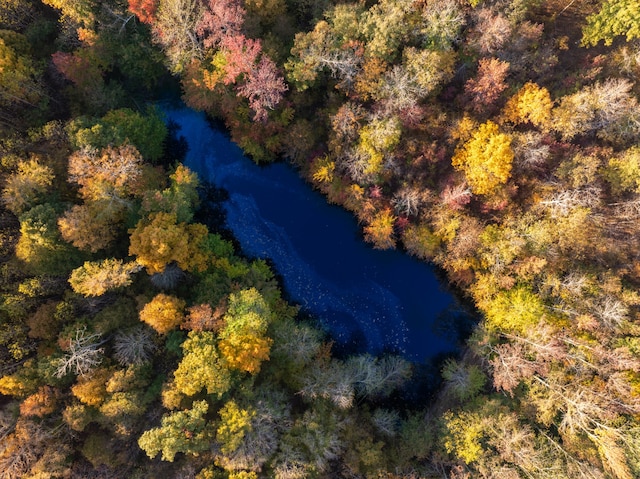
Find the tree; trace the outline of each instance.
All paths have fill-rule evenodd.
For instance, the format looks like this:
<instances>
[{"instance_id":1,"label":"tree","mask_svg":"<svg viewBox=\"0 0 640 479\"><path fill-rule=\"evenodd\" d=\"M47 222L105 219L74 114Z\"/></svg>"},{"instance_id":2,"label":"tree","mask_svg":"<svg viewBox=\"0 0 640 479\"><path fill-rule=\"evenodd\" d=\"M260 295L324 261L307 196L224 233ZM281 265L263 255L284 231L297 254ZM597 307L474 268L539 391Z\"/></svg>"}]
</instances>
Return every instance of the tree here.
<instances>
[{"instance_id":1,"label":"tree","mask_svg":"<svg viewBox=\"0 0 640 479\"><path fill-rule=\"evenodd\" d=\"M250 409L243 409L239 408L236 402L232 400L226 403L219 411L221 422L217 429L216 439L221 445L221 450L223 454L227 455L235 451L239 447L243 440L246 433L251 430L251 422L257 411Z\"/></svg>"},{"instance_id":2,"label":"tree","mask_svg":"<svg viewBox=\"0 0 640 479\"><path fill-rule=\"evenodd\" d=\"M534 327L539 324L546 314L546 309L544 304L541 299L528 288L523 286L518 286L511 290L500 292L487 303L483 304L483 309L486 315L488 327L500 331L523 333L528 329Z\"/></svg>"},{"instance_id":3,"label":"tree","mask_svg":"<svg viewBox=\"0 0 640 479\"><path fill-rule=\"evenodd\" d=\"M29 160L20 160L17 165L17 172L10 175L6 180L4 188L2 192L2 200L8 209L14 214L19 215L23 213L36 204L51 185L54 177L52 169L48 166L41 163L40 159L33 154Z\"/></svg>"},{"instance_id":4,"label":"tree","mask_svg":"<svg viewBox=\"0 0 640 479\"><path fill-rule=\"evenodd\" d=\"M457 149L452 159L452 163L455 168L464 172L468 183L474 194L491 194L501 185L507 182L510 176L512 163L514 156L511 146L511 136L500 132L498 125L490 121L488 121L478 127L469 140Z\"/></svg>"},{"instance_id":5,"label":"tree","mask_svg":"<svg viewBox=\"0 0 640 479\"><path fill-rule=\"evenodd\" d=\"M71 388L72 394L82 403L88 406L97 407L101 405L105 400L107 396L107 390L106 385L113 372L110 368L101 368L93 371L91 375L80 376Z\"/></svg>"},{"instance_id":6,"label":"tree","mask_svg":"<svg viewBox=\"0 0 640 479\"><path fill-rule=\"evenodd\" d=\"M154 24L156 21L156 14L159 2L159 0L128 0L128 7L129 11L136 15L136 16L141 22L149 24Z\"/></svg>"},{"instance_id":7,"label":"tree","mask_svg":"<svg viewBox=\"0 0 640 479\"><path fill-rule=\"evenodd\" d=\"M629 80L620 78L611 78L586 87L573 94L565 96L560 99L559 104L553 111L552 118L553 129L561 134L564 139L571 139L578 135L583 135L596 132L597 136L607 141L624 144L636 140L640 132L640 127L637 120L637 101L631 92L633 85Z\"/></svg>"},{"instance_id":8,"label":"tree","mask_svg":"<svg viewBox=\"0 0 640 479\"><path fill-rule=\"evenodd\" d=\"M123 210L109 201L91 201L81 205L75 205L65 212L58 220L58 227L62 238L78 249L94 253L100 250L108 248L118 236L119 230L119 223L122 219Z\"/></svg>"},{"instance_id":9,"label":"tree","mask_svg":"<svg viewBox=\"0 0 640 479\"><path fill-rule=\"evenodd\" d=\"M170 70L174 73L181 73L192 60L201 56L202 46L197 36L196 31L198 25L201 21L203 13L203 6L201 0L160 0L156 14L156 20L152 27L154 40L161 45L166 55Z\"/></svg>"},{"instance_id":10,"label":"tree","mask_svg":"<svg viewBox=\"0 0 640 479\"><path fill-rule=\"evenodd\" d=\"M215 430L205 417L209 407L207 401L195 401L191 409L173 412L163 417L160 427L145 431L138 440L139 445L151 459L161 453L161 458L165 461L173 462L177 453L197 454L210 448L211 442L215 434Z\"/></svg>"},{"instance_id":11,"label":"tree","mask_svg":"<svg viewBox=\"0 0 640 479\"><path fill-rule=\"evenodd\" d=\"M219 348L220 352L230 367L253 374L259 372L262 361L269 359L269 355L272 339L265 336L267 328L272 319L272 314L269 307L262 296L254 287L237 293L232 293L229 297L229 306L224 318L225 325L219 335L220 339Z\"/></svg>"},{"instance_id":12,"label":"tree","mask_svg":"<svg viewBox=\"0 0 640 479\"><path fill-rule=\"evenodd\" d=\"M99 262L85 262L83 266L72 271L69 282L74 291L85 296L101 296L110 290L129 286L132 282L131 275L141 268L135 263L125 263L121 260L115 259L107 259Z\"/></svg>"},{"instance_id":13,"label":"tree","mask_svg":"<svg viewBox=\"0 0 640 479\"><path fill-rule=\"evenodd\" d=\"M82 376L85 376L101 363L103 358L104 348L100 347L106 341L100 341L101 335L97 333L87 334L86 328L80 328L75 331L74 336L70 339L68 347L63 357L56 361L56 370L54 375L60 379L70 373Z\"/></svg>"},{"instance_id":14,"label":"tree","mask_svg":"<svg viewBox=\"0 0 640 479\"><path fill-rule=\"evenodd\" d=\"M145 114L126 108L108 111L101 119L85 117L79 117L70 121L66 128L72 143L76 148L87 149L103 150L109 147L116 148L131 145L146 159L153 161L159 160L163 153L163 142L167 134L167 128L159 111L153 108L146 109Z\"/></svg>"},{"instance_id":15,"label":"tree","mask_svg":"<svg viewBox=\"0 0 640 479\"><path fill-rule=\"evenodd\" d=\"M248 99L250 108L255 112L255 121L266 121L269 110L273 110L283 97L284 93L288 88L283 79L279 74L275 63L263 54L259 62L250 70L244 83L238 87L237 91L243 97Z\"/></svg>"},{"instance_id":16,"label":"tree","mask_svg":"<svg viewBox=\"0 0 640 479\"><path fill-rule=\"evenodd\" d=\"M507 76L509 68L509 63L493 58L484 58L479 61L478 70L476 77L468 80L465 85L465 96L470 99L470 105L472 110L477 113L490 112L500 97L502 93L508 86L505 80Z\"/></svg>"},{"instance_id":17,"label":"tree","mask_svg":"<svg viewBox=\"0 0 640 479\"><path fill-rule=\"evenodd\" d=\"M396 243L394 236L394 227L396 219L391 210L392 209L386 209L376 213L374 217L368 225L364 227L365 240L373 244L375 249L387 249L394 248Z\"/></svg>"},{"instance_id":18,"label":"tree","mask_svg":"<svg viewBox=\"0 0 640 479\"><path fill-rule=\"evenodd\" d=\"M185 306L185 302L177 297L160 293L154 297L151 301L144 306L140 312L140 320L147 324L160 334L166 334L180 324L184 318L183 311Z\"/></svg>"},{"instance_id":19,"label":"tree","mask_svg":"<svg viewBox=\"0 0 640 479\"><path fill-rule=\"evenodd\" d=\"M315 82L319 72L326 68L332 76L339 79L339 87L347 91L351 90L363 60L363 53L361 44L357 42L358 36L358 22L362 7L356 4L342 4L334 7L327 14L327 21L323 20L319 21L311 32L296 34L291 52L291 56L285 65L289 81L293 83L299 91L305 90Z\"/></svg>"},{"instance_id":20,"label":"tree","mask_svg":"<svg viewBox=\"0 0 640 479\"><path fill-rule=\"evenodd\" d=\"M608 0L602 3L600 11L587 17L586 24L583 29L582 45L589 46L596 46L602 39L605 45L611 45L614 39L619 36L625 36L627 41L629 42L640 37L640 3L636 0Z\"/></svg>"},{"instance_id":21,"label":"tree","mask_svg":"<svg viewBox=\"0 0 640 479\"><path fill-rule=\"evenodd\" d=\"M230 389L232 378L229 370L218 352L215 334L209 331L196 332L192 330L182 345L183 357L174 373L175 387L178 391L189 396L197 394L204 388L208 394L215 394L219 397Z\"/></svg>"},{"instance_id":22,"label":"tree","mask_svg":"<svg viewBox=\"0 0 640 479\"><path fill-rule=\"evenodd\" d=\"M206 268L207 258L206 253L201 250L200 245L206 238L209 233L205 225L197 224L177 223L177 214L160 212L149 214L149 221L141 220L135 229L131 230L129 253L137 257L137 262L146 268L147 272L151 274L162 272L170 262L175 261L181 269L191 271L201 271Z\"/></svg>"},{"instance_id":23,"label":"tree","mask_svg":"<svg viewBox=\"0 0 640 479\"><path fill-rule=\"evenodd\" d=\"M146 214L162 212L175 214L177 223L190 223L193 218L194 210L198 204L199 200L198 190L199 182L197 174L184 165L180 164L176 168L169 176L170 183L168 188L163 190L149 191L145 193L142 204L141 213Z\"/></svg>"},{"instance_id":24,"label":"tree","mask_svg":"<svg viewBox=\"0 0 640 479\"><path fill-rule=\"evenodd\" d=\"M30 47L25 37L21 34L7 30L0 30L0 64L4 65L0 73L0 104L5 108L15 109L13 108L37 107L44 95L38 80L40 72L30 54ZM1 120L5 122L12 120L3 114Z\"/></svg>"},{"instance_id":25,"label":"tree","mask_svg":"<svg viewBox=\"0 0 640 479\"><path fill-rule=\"evenodd\" d=\"M547 89L532 82L527 82L517 93L508 100L503 110L502 115L505 120L514 124L529 123L545 132L550 128L551 116L551 112L553 105L550 95Z\"/></svg>"},{"instance_id":26,"label":"tree","mask_svg":"<svg viewBox=\"0 0 640 479\"><path fill-rule=\"evenodd\" d=\"M241 32L245 19L246 11L238 0L209 0L206 4L202 17L197 26L197 33L203 40L204 46L208 48L217 48L221 46L226 39L239 36Z\"/></svg>"},{"instance_id":27,"label":"tree","mask_svg":"<svg viewBox=\"0 0 640 479\"><path fill-rule=\"evenodd\" d=\"M153 342L152 333L149 329L143 326L139 326L129 330L122 331L118 331L114 339L114 356L119 363L123 365L141 365L147 363L151 358L153 353L156 349L156 344Z\"/></svg>"},{"instance_id":28,"label":"tree","mask_svg":"<svg viewBox=\"0 0 640 479\"><path fill-rule=\"evenodd\" d=\"M375 4L364 13L359 21L359 28L364 38L365 54L369 57L378 57L386 61L392 61L401 49L401 45L408 40L416 23L414 19L418 18L412 4L399 0L383 0Z\"/></svg>"},{"instance_id":29,"label":"tree","mask_svg":"<svg viewBox=\"0 0 640 479\"><path fill-rule=\"evenodd\" d=\"M58 214L55 207L50 204L43 204L34 207L20 216L20 237L16 246L16 256L27 264L34 272L59 274L64 271L74 267L78 259L72 248L64 242L57 228L57 218Z\"/></svg>"},{"instance_id":30,"label":"tree","mask_svg":"<svg viewBox=\"0 0 640 479\"><path fill-rule=\"evenodd\" d=\"M450 359L443 364L442 375L446 382L447 388L456 398L464 402L477 395L482 389L486 381L486 377L478 366L471 364L467 365Z\"/></svg>"},{"instance_id":31,"label":"tree","mask_svg":"<svg viewBox=\"0 0 640 479\"><path fill-rule=\"evenodd\" d=\"M132 194L142 173L142 157L136 148L130 145L124 145L119 147L108 147L98 152L93 149L86 148L71 155L69 159L69 180L80 185L80 193L85 200L107 200L127 207L126 197Z\"/></svg>"},{"instance_id":32,"label":"tree","mask_svg":"<svg viewBox=\"0 0 640 479\"><path fill-rule=\"evenodd\" d=\"M363 173L374 177L382 172L385 157L391 154L400 141L402 132L400 122L395 118L377 118L372 120L360 130L360 137L358 146L358 150L365 156L367 163Z\"/></svg>"},{"instance_id":33,"label":"tree","mask_svg":"<svg viewBox=\"0 0 640 479\"><path fill-rule=\"evenodd\" d=\"M634 146L609 159L608 164L604 170L604 176L610 184L612 189L615 194L620 194L626 192L640 192L640 148Z\"/></svg>"}]
</instances>

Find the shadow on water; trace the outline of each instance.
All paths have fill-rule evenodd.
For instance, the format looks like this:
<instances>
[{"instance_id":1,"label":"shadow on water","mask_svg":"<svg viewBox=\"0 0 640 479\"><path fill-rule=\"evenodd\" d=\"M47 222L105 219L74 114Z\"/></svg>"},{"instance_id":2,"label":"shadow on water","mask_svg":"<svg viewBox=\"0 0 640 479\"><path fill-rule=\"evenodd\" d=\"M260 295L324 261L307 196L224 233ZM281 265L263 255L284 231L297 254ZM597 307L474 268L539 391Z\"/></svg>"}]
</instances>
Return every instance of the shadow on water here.
<instances>
[{"instance_id":1,"label":"shadow on water","mask_svg":"<svg viewBox=\"0 0 640 479\"><path fill-rule=\"evenodd\" d=\"M288 299L300 305L303 313L317 320L328 332L334 344L334 353L340 357L355 353L383 354L387 352L400 354L415 363L417 379L405 393L409 396L429 394L436 382L442 359L458 353L462 339L469 335L475 318L451 293L434 268L399 251L377 251L362 241L360 228L351 214L335 205L329 205L321 194L311 189L290 166L282 163L259 167L245 157L225 133L215 129L203 114L182 108L165 110L168 120L181 128L174 131L176 148L181 146L181 135L189 146L184 163L199 175L203 183L210 182L202 191L204 204L197 218L234 242L246 256L266 259L278 274Z\"/></svg>"}]
</instances>

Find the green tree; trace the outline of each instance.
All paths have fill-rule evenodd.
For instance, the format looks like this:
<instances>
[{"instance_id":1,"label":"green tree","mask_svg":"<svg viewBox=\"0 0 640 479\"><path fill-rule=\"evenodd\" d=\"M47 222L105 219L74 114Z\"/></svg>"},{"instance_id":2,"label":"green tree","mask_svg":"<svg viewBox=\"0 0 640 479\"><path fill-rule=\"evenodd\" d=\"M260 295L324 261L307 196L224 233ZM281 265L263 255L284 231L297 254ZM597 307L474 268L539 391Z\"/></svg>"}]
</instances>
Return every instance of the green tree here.
<instances>
[{"instance_id":1,"label":"green tree","mask_svg":"<svg viewBox=\"0 0 640 479\"><path fill-rule=\"evenodd\" d=\"M583 29L582 44L586 46L596 46L602 39L605 45L611 45L614 39L619 36L625 36L628 42L640 37L640 3L636 0L606 0L601 6L600 11L587 17L586 24Z\"/></svg>"},{"instance_id":2,"label":"green tree","mask_svg":"<svg viewBox=\"0 0 640 479\"><path fill-rule=\"evenodd\" d=\"M155 458L160 452L162 460L173 462L177 453L183 453L196 455L210 448L215 434L215 429L212 424L207 421L205 417L209 407L207 401L195 401L191 409L173 412L163 417L160 427L145 431L138 440L138 444L150 458Z\"/></svg>"},{"instance_id":3,"label":"green tree","mask_svg":"<svg viewBox=\"0 0 640 479\"><path fill-rule=\"evenodd\" d=\"M55 207L49 204L45 204L34 207L20 216L20 237L16 246L16 256L27 264L34 272L59 274L64 271L74 268L78 261L78 256L74 250L63 241L57 226L57 218L58 214Z\"/></svg>"},{"instance_id":4,"label":"green tree","mask_svg":"<svg viewBox=\"0 0 640 479\"><path fill-rule=\"evenodd\" d=\"M21 109L37 107L44 97L43 90L39 83L40 72L30 54L30 47L25 37L21 34L8 30L0 30L0 64L2 68L0 72L0 105L7 109ZM3 122L13 122L5 113L2 117Z\"/></svg>"},{"instance_id":5,"label":"green tree","mask_svg":"<svg viewBox=\"0 0 640 479\"><path fill-rule=\"evenodd\" d=\"M144 158L153 161L159 160L163 153L163 142L167 134L167 128L158 111L151 108L144 114L125 108L110 111L100 119L96 119L85 117L79 117L70 121L66 128L73 145L78 148L91 147L99 150L109 147L118 147L128 143L134 146Z\"/></svg>"}]
</instances>

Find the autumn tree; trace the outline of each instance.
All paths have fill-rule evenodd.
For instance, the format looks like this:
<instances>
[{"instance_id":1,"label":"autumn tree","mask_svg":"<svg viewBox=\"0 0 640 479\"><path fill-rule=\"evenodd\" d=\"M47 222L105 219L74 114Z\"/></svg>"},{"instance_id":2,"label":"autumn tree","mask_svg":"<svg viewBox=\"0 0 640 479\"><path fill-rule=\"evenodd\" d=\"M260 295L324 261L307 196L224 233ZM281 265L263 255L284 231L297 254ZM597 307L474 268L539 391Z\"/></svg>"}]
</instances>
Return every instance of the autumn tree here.
<instances>
[{"instance_id":1,"label":"autumn tree","mask_svg":"<svg viewBox=\"0 0 640 479\"><path fill-rule=\"evenodd\" d=\"M615 143L626 144L636 139L640 133L637 120L637 100L631 93L633 85L628 79L611 78L586 87L573 94L562 97L552 114L553 129L562 135L564 139L571 139L578 135L584 135L594 133L600 138Z\"/></svg>"},{"instance_id":2,"label":"autumn tree","mask_svg":"<svg viewBox=\"0 0 640 479\"><path fill-rule=\"evenodd\" d=\"M196 332L192 330L182 345L183 357L174 373L174 382L176 390L188 396L192 396L199 393L204 389L210 394L222 395L230 389L232 380L231 373L228 368L218 349L215 333L208 331Z\"/></svg>"},{"instance_id":3,"label":"autumn tree","mask_svg":"<svg viewBox=\"0 0 640 479\"><path fill-rule=\"evenodd\" d=\"M203 12L202 2L198 0L159 0L158 6L155 16L155 21L152 27L154 39L164 50L170 70L174 73L181 73L192 60L201 56L202 52L202 46L196 34L196 29L202 18Z\"/></svg>"},{"instance_id":4,"label":"autumn tree","mask_svg":"<svg viewBox=\"0 0 640 479\"><path fill-rule=\"evenodd\" d=\"M586 24L583 29L582 44L588 46L596 46L602 39L605 45L611 45L615 38L621 36L625 36L628 43L629 42L640 37L640 31L638 28L640 21L640 5L635 1L631 0L607 0L600 6L600 11L587 17Z\"/></svg>"},{"instance_id":5,"label":"autumn tree","mask_svg":"<svg viewBox=\"0 0 640 479\"><path fill-rule=\"evenodd\" d=\"M136 16L141 22L151 24L155 23L156 19L156 14L159 2L158 0L129 0L128 5L129 11L136 15Z\"/></svg>"},{"instance_id":6,"label":"autumn tree","mask_svg":"<svg viewBox=\"0 0 640 479\"><path fill-rule=\"evenodd\" d=\"M98 262L85 262L83 266L72 271L69 282L74 291L85 296L100 296L110 290L125 287L132 283L131 275L139 269L138 265L134 263L125 263L121 260L115 259L108 259Z\"/></svg>"},{"instance_id":7,"label":"autumn tree","mask_svg":"<svg viewBox=\"0 0 640 479\"><path fill-rule=\"evenodd\" d=\"M69 180L80 185L80 193L85 200L108 200L118 206L127 206L126 197L132 194L137 181L141 175L142 157L136 148L130 145L124 145L116 148L108 147L100 151L86 148L72 154L69 160Z\"/></svg>"},{"instance_id":8,"label":"autumn tree","mask_svg":"<svg viewBox=\"0 0 640 479\"><path fill-rule=\"evenodd\" d=\"M473 133L470 139L457 149L452 159L452 163L455 168L464 172L467 181L474 194L490 194L509 179L514 156L511 146L511 139L509 135L500 132L498 125L489 121L479 126Z\"/></svg>"},{"instance_id":9,"label":"autumn tree","mask_svg":"<svg viewBox=\"0 0 640 479\"><path fill-rule=\"evenodd\" d=\"M177 297L160 293L154 297L151 301L144 306L140 312L140 320L149 325L160 334L166 334L180 324L184 318L183 311L185 306L185 302Z\"/></svg>"},{"instance_id":10,"label":"autumn tree","mask_svg":"<svg viewBox=\"0 0 640 479\"><path fill-rule=\"evenodd\" d=\"M626 192L640 192L640 149L634 146L609 159L608 163L604 171L604 176L610 184L614 193L618 194Z\"/></svg>"},{"instance_id":11,"label":"autumn tree","mask_svg":"<svg viewBox=\"0 0 640 479\"><path fill-rule=\"evenodd\" d=\"M288 75L288 79L301 91L305 90L315 82L320 72L325 69L334 77L338 79L338 85L341 89L349 91L352 87L363 62L363 53L361 44L357 43L358 35L358 21L362 11L361 7L355 4L344 4L335 6L327 13L327 20L319 21L311 32L296 34L291 52L292 56L285 65Z\"/></svg>"},{"instance_id":12,"label":"autumn tree","mask_svg":"<svg viewBox=\"0 0 640 479\"><path fill-rule=\"evenodd\" d=\"M123 218L120 208L113 209L111 202L93 201L80 205L75 205L66 211L58 220L58 228L63 239L79 249L95 253L110 246L118 236L120 223Z\"/></svg>"},{"instance_id":13,"label":"autumn tree","mask_svg":"<svg viewBox=\"0 0 640 479\"><path fill-rule=\"evenodd\" d=\"M396 218L390 209L386 209L376 213L376 214L368 225L364 227L365 240L373 244L375 249L389 249L395 247L394 227Z\"/></svg>"},{"instance_id":14,"label":"autumn tree","mask_svg":"<svg viewBox=\"0 0 640 479\"><path fill-rule=\"evenodd\" d=\"M200 243L206 239L208 232L206 226L199 224L178 223L176 214L160 212L150 214L149 221L141 220L135 229L131 230L129 253L137 257L137 262L146 268L148 273L152 274L162 272L170 262L175 261L182 270L203 270L206 266L206 255L200 248Z\"/></svg>"},{"instance_id":15,"label":"autumn tree","mask_svg":"<svg viewBox=\"0 0 640 479\"><path fill-rule=\"evenodd\" d=\"M207 401L195 401L191 409L173 412L162 418L161 426L145 431L138 440L138 444L150 458L155 458L160 452L162 460L173 462L177 453L183 453L196 455L210 448L211 441L215 435L215 428L205 417L209 407Z\"/></svg>"},{"instance_id":16,"label":"autumn tree","mask_svg":"<svg viewBox=\"0 0 640 479\"><path fill-rule=\"evenodd\" d=\"M553 105L550 94L546 88L539 87L536 83L528 82L513 96L508 100L501 114L505 120L514 124L529 123L543 131L547 131L550 126L551 116L551 112Z\"/></svg>"},{"instance_id":17,"label":"autumn tree","mask_svg":"<svg viewBox=\"0 0 640 479\"><path fill-rule=\"evenodd\" d=\"M269 359L269 355L272 339L266 336L266 330L272 319L272 312L262 296L256 289L243 290L238 293L232 293L229 297L229 304L227 312L224 317L225 324L219 335L220 340L219 347L221 354L231 368L255 374L259 371L262 361Z\"/></svg>"},{"instance_id":18,"label":"autumn tree","mask_svg":"<svg viewBox=\"0 0 640 479\"><path fill-rule=\"evenodd\" d=\"M478 70L476 77L468 80L465 85L465 95L470 101L470 106L473 111L477 113L490 112L495 106L501 95L508 86L505 80L508 74L509 67L509 63L493 58L484 58L479 61Z\"/></svg>"},{"instance_id":19,"label":"autumn tree","mask_svg":"<svg viewBox=\"0 0 640 479\"><path fill-rule=\"evenodd\" d=\"M4 188L2 191L2 199L7 208L16 215L20 215L30 208L34 206L38 200L41 200L43 195L51 185L53 180L53 171L49 166L42 164L40 159L34 155L28 160L20 160L17 165L17 171L9 176L6 180Z\"/></svg>"},{"instance_id":20,"label":"autumn tree","mask_svg":"<svg viewBox=\"0 0 640 479\"><path fill-rule=\"evenodd\" d=\"M377 118L373 119L366 125L361 128L358 149L363 154L366 165L363 172L364 175L374 177L382 172L385 159L392 155L394 149L398 144L400 140L402 132L400 124L397 118Z\"/></svg>"}]
</instances>

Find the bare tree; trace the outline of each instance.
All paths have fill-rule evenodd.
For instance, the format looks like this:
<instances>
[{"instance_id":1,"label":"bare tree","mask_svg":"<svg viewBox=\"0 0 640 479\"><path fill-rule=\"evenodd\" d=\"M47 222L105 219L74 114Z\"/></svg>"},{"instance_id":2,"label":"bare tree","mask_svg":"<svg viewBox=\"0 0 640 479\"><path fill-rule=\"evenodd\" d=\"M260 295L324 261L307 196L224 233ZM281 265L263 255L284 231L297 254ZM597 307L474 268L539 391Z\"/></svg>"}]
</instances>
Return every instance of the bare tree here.
<instances>
[{"instance_id":1,"label":"bare tree","mask_svg":"<svg viewBox=\"0 0 640 479\"><path fill-rule=\"evenodd\" d=\"M101 337L100 333L87 334L86 327L84 327L76 330L75 335L70 341L68 351L64 356L57 361L56 377L60 378L70 373L77 374L83 376L100 364L103 358L104 348L99 347L107 341L98 341Z\"/></svg>"},{"instance_id":2,"label":"bare tree","mask_svg":"<svg viewBox=\"0 0 640 479\"><path fill-rule=\"evenodd\" d=\"M149 361L157 346L152 341L153 334L151 330L143 325L128 331L121 331L116 334L115 341L115 357L121 364L126 365L130 364L139 365Z\"/></svg>"}]
</instances>

